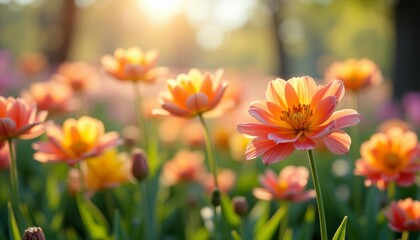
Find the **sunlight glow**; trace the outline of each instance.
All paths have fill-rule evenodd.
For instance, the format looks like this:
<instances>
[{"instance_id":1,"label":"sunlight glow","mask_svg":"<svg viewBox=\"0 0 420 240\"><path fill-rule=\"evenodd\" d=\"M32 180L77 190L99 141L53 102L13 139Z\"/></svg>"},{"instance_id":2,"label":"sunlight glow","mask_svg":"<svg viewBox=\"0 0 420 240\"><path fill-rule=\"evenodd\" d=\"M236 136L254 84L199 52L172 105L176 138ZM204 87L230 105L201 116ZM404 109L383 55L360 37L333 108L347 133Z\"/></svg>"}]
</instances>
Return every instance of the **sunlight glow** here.
<instances>
[{"instance_id":1,"label":"sunlight glow","mask_svg":"<svg viewBox=\"0 0 420 240\"><path fill-rule=\"evenodd\" d=\"M163 25L167 24L171 21L173 17L180 13L183 7L184 0L138 0L138 4L152 22L157 25Z\"/></svg>"}]
</instances>

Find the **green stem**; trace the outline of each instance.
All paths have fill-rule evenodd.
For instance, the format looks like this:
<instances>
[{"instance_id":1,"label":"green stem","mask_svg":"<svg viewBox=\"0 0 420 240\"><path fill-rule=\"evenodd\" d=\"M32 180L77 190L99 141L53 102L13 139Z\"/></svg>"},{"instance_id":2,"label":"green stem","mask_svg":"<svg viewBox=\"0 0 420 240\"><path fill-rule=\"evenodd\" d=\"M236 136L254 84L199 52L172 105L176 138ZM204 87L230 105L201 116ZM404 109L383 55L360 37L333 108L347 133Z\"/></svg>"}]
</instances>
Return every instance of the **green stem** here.
<instances>
[{"instance_id":1,"label":"green stem","mask_svg":"<svg viewBox=\"0 0 420 240\"><path fill-rule=\"evenodd\" d=\"M401 240L409 240L409 231L403 231L401 236Z\"/></svg>"},{"instance_id":2,"label":"green stem","mask_svg":"<svg viewBox=\"0 0 420 240\"><path fill-rule=\"evenodd\" d=\"M327 229L326 222L325 213L322 196L321 187L317 170L315 162L313 155L312 150L308 150L308 155L310 166L313 181L316 192L316 200L317 202L319 219L320 223L321 237L322 240L326 240L328 239L327 234Z\"/></svg>"},{"instance_id":3,"label":"green stem","mask_svg":"<svg viewBox=\"0 0 420 240\"><path fill-rule=\"evenodd\" d=\"M134 101L134 105L135 109L134 109L136 116L138 130L143 132L142 139L142 141L140 145L143 144L143 148L147 151L149 150L148 147L148 132L145 119L144 119L142 106L141 105L141 99L139 87L137 83L133 81Z\"/></svg>"},{"instance_id":4,"label":"green stem","mask_svg":"<svg viewBox=\"0 0 420 240\"><path fill-rule=\"evenodd\" d=\"M280 224L279 235L279 240L284 239L284 237L286 233L288 226L289 217L290 211L290 202L286 201L281 201L281 208L285 209L284 212L285 210L284 216Z\"/></svg>"},{"instance_id":5,"label":"green stem","mask_svg":"<svg viewBox=\"0 0 420 240\"><path fill-rule=\"evenodd\" d=\"M387 203L390 203L395 198L396 186L395 181L394 183L393 181L389 183L387 189Z\"/></svg>"},{"instance_id":6,"label":"green stem","mask_svg":"<svg viewBox=\"0 0 420 240\"><path fill-rule=\"evenodd\" d=\"M19 185L18 178L17 163L16 156L13 139L9 138L7 141L9 148L10 160L9 158L10 168L11 187L12 189L12 203L15 213L19 229L23 228L22 227L23 222L22 221L22 217L20 207L20 198Z\"/></svg>"},{"instance_id":7,"label":"green stem","mask_svg":"<svg viewBox=\"0 0 420 240\"><path fill-rule=\"evenodd\" d=\"M352 184L353 200L356 212L360 214L362 209L363 191L363 180L360 178L356 178L352 179ZM355 125L357 126L352 126L350 129L352 137L352 146L351 151L352 159L358 159L358 151L360 148L360 132L359 125ZM359 112L359 97L358 92L352 92L349 96L349 102L350 108L351 108Z\"/></svg>"},{"instance_id":8,"label":"green stem","mask_svg":"<svg viewBox=\"0 0 420 240\"><path fill-rule=\"evenodd\" d=\"M10 168L10 172L11 182L13 202L18 203L19 203L20 199L19 193L18 174L17 168L16 157L15 152L13 139L8 139L7 141L9 146L10 160L9 158Z\"/></svg>"},{"instance_id":9,"label":"green stem","mask_svg":"<svg viewBox=\"0 0 420 240\"><path fill-rule=\"evenodd\" d=\"M218 185L217 172L217 163L215 159L214 149L210 136L209 130L202 115L203 114L198 114L198 116L202 125L204 130L204 134L206 147L208 158L210 169L213 175L215 189L218 189L219 183Z\"/></svg>"},{"instance_id":10,"label":"green stem","mask_svg":"<svg viewBox=\"0 0 420 240\"><path fill-rule=\"evenodd\" d=\"M151 223L152 219L148 217L150 217L151 209L149 209L149 206L147 198L147 190L146 181L142 181L144 182L137 183L141 186L142 196L142 200L144 215L144 220L145 226L144 224L145 239L154 239L153 236L153 231Z\"/></svg>"}]
</instances>

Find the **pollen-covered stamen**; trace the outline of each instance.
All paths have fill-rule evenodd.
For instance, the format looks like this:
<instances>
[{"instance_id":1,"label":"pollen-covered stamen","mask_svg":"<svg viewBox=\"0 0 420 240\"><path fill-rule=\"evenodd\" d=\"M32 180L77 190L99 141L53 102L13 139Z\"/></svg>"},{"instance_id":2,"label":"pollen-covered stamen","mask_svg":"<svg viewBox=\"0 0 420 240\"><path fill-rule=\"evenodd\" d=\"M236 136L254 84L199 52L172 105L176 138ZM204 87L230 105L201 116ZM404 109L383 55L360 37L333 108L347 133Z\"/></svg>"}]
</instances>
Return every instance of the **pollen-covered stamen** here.
<instances>
[{"instance_id":1,"label":"pollen-covered stamen","mask_svg":"<svg viewBox=\"0 0 420 240\"><path fill-rule=\"evenodd\" d=\"M299 102L298 106L293 105L293 107L281 112L281 115L280 120L284 121L297 130L305 130L308 126L310 117L313 116L313 111L310 107L310 104L300 104Z\"/></svg>"}]
</instances>

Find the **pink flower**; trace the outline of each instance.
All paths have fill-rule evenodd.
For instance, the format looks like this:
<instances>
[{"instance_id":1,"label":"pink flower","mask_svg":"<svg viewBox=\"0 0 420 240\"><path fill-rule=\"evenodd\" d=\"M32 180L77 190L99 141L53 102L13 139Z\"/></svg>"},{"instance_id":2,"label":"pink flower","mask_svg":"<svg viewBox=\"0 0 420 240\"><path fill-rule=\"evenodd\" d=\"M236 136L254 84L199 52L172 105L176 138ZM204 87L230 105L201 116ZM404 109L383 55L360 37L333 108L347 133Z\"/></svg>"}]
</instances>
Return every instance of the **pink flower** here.
<instances>
[{"instance_id":1,"label":"pink flower","mask_svg":"<svg viewBox=\"0 0 420 240\"><path fill-rule=\"evenodd\" d=\"M365 185L368 186L375 184L379 189L384 190L387 186L389 182L395 182L399 185L404 186L408 186L414 183L415 179L416 171L420 170L420 145L418 142L417 135L411 131L403 131L401 128L395 127L390 129L385 133L377 133L372 136L369 141L363 143L360 150L361 158L355 162L356 167L355 174L357 175L366 176Z\"/></svg>"},{"instance_id":2,"label":"pink flower","mask_svg":"<svg viewBox=\"0 0 420 240\"><path fill-rule=\"evenodd\" d=\"M203 178L204 174L206 173L204 165L204 157L202 153L198 151L193 152L186 150L180 150L174 157L174 158L165 163L163 167L162 180L165 185L171 186L176 184L180 182L189 182L198 181Z\"/></svg>"},{"instance_id":3,"label":"pink flower","mask_svg":"<svg viewBox=\"0 0 420 240\"><path fill-rule=\"evenodd\" d=\"M315 81L311 77L307 77L292 78L287 81L280 79L273 80L269 82L266 92L266 96L267 100L261 100L253 102L249 109L250 115L257 119L260 123L246 123L238 125L238 131L253 138L249 143L246 150L245 156L247 160L255 158L262 155L263 164L270 164L283 160L291 154L295 149L302 150L308 150L316 148L318 140L322 140L330 151L336 154L344 154L348 153L351 142L350 136L341 129L347 127L357 124L360 120L360 116L354 109L347 109L335 111L337 105L344 95L344 86L341 81L335 80L324 86L322 85L317 86Z\"/></svg>"},{"instance_id":4,"label":"pink flower","mask_svg":"<svg viewBox=\"0 0 420 240\"><path fill-rule=\"evenodd\" d=\"M86 116L77 119L68 119L63 123L63 127L55 126L51 126L47 128L46 133L48 141L40 141L34 144L33 147L37 152L33 155L35 159L41 162L54 161L54 162L61 161L67 162L70 166L84 159L97 156L101 154L108 148L113 147L119 144L119 135L115 132L110 132L105 134L103 123L99 120Z\"/></svg>"},{"instance_id":5,"label":"pink flower","mask_svg":"<svg viewBox=\"0 0 420 240\"><path fill-rule=\"evenodd\" d=\"M397 201L393 201L390 206L385 212L385 216L386 216L389 222L388 226L393 230L398 232L409 231L420 231L420 201L414 200L410 198L406 199Z\"/></svg>"},{"instance_id":6,"label":"pink flower","mask_svg":"<svg viewBox=\"0 0 420 240\"><path fill-rule=\"evenodd\" d=\"M225 193L229 192L233 187L235 183L236 176L234 171L228 169L224 169L220 171L217 173L219 191ZM212 174L208 172L202 182L203 187L204 187L207 192L212 193L214 189L214 178Z\"/></svg>"},{"instance_id":7,"label":"pink flower","mask_svg":"<svg viewBox=\"0 0 420 240\"><path fill-rule=\"evenodd\" d=\"M45 120L47 116L47 111L42 111L37 113L37 108L35 104L28 104L25 100L18 98L16 99L12 97L6 98L0 96L0 147L4 144L7 139L16 138L27 139L31 139L36 137L40 135L44 132L44 124L42 124Z\"/></svg>"},{"instance_id":8,"label":"pink flower","mask_svg":"<svg viewBox=\"0 0 420 240\"><path fill-rule=\"evenodd\" d=\"M272 169L267 169L264 175L260 177L260 183L265 188L255 188L253 191L254 196L260 199L265 200L286 200L296 202L300 202L308 200L315 197L315 191L313 190L305 191L309 175L309 171L305 167L301 167L287 166L280 172L277 177Z\"/></svg>"}]
</instances>

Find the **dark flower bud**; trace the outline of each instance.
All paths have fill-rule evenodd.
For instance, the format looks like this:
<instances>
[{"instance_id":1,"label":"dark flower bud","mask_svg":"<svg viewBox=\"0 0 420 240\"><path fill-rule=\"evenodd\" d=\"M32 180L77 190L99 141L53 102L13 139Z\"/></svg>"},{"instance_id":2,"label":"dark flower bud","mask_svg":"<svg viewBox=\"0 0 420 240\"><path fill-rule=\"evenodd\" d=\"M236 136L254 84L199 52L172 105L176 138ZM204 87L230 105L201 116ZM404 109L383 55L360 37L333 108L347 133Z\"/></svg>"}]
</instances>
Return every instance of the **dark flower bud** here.
<instances>
[{"instance_id":1,"label":"dark flower bud","mask_svg":"<svg viewBox=\"0 0 420 240\"><path fill-rule=\"evenodd\" d=\"M144 179L148 177L149 171L146 154L142 149L136 148L132 150L132 173L135 178L139 181L145 180Z\"/></svg>"},{"instance_id":2,"label":"dark flower bud","mask_svg":"<svg viewBox=\"0 0 420 240\"><path fill-rule=\"evenodd\" d=\"M41 228L39 227L30 227L26 229L23 236L23 240L45 240L45 237L43 232Z\"/></svg>"},{"instance_id":3,"label":"dark flower bud","mask_svg":"<svg viewBox=\"0 0 420 240\"><path fill-rule=\"evenodd\" d=\"M212 205L215 207L219 206L221 202L221 194L218 188L215 188L213 191L212 195L211 200Z\"/></svg>"},{"instance_id":4,"label":"dark flower bud","mask_svg":"<svg viewBox=\"0 0 420 240\"><path fill-rule=\"evenodd\" d=\"M233 198L232 201L233 208L235 213L240 216L245 216L248 211L248 204L246 198L242 196L237 196Z\"/></svg>"}]
</instances>

